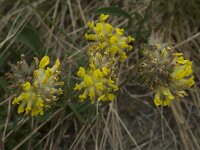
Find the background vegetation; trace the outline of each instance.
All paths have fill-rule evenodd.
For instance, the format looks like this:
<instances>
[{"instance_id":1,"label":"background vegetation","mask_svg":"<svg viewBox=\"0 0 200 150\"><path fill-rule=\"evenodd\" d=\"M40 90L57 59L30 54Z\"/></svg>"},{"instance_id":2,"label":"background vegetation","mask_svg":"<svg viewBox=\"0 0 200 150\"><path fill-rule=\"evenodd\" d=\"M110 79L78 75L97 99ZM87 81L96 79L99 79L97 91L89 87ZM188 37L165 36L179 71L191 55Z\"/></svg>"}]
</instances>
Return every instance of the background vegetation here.
<instances>
[{"instance_id":1,"label":"background vegetation","mask_svg":"<svg viewBox=\"0 0 200 150\"><path fill-rule=\"evenodd\" d=\"M0 112L0 149L4 150L17 149L23 150L41 149L45 150L64 149L83 149L87 150L100 149L127 150L131 149L176 150L182 149L193 150L200 149L200 88L199 84L200 64L200 1L196 0L118 0L10 0L1 0L0 3ZM120 68L121 82L128 78L132 79L122 84L117 95L117 100L109 104L102 104L98 110L100 115L96 115L97 108L87 103L78 103L76 94L73 89L76 80L76 72L79 66L87 66L86 50L89 43L83 38L84 34L87 30L87 21L99 17L93 12L99 8L113 6L123 9L122 13L114 9L104 10L115 16L109 18L113 25L126 28L127 33L136 38L134 44L134 51L130 53L128 59ZM194 71L196 84L189 92L189 96L180 101L174 101L170 107L156 107L154 106L152 93L145 88L137 86L128 69L140 58L140 51L141 44L145 44L152 30L159 32L164 31L164 35L168 41L172 41L177 51L184 53L185 57L193 61ZM44 116L32 118L28 116L17 114L16 106L10 106L15 92L8 87L9 83L4 74L10 71L10 64L16 64L20 59L22 53L27 61L30 65L35 55L40 58L47 53L52 59L61 58L63 71L62 78L65 82L64 91L64 95L59 100L51 109L47 110Z\"/></svg>"}]
</instances>

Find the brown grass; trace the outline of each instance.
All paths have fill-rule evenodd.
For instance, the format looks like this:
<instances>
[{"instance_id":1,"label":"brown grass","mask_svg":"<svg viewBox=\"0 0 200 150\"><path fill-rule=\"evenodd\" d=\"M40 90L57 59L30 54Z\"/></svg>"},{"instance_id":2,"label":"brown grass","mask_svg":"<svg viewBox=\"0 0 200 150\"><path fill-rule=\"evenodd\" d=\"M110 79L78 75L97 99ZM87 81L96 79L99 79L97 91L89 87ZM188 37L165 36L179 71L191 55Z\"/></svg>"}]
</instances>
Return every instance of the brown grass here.
<instances>
[{"instance_id":1,"label":"brown grass","mask_svg":"<svg viewBox=\"0 0 200 150\"><path fill-rule=\"evenodd\" d=\"M132 1L126 0L122 1L118 0L83 0L50 0L26 0L0 0L0 64L3 63L0 67L0 75L3 76L5 72L9 72L9 62L16 63L19 59L22 53L26 54L26 59L31 63L33 55L40 55L18 39L18 35L27 24L32 24L39 32L42 44L41 50L43 54L48 54L55 58L62 58L62 66L64 70L63 77L66 83L64 100L64 105L57 106L43 118L29 118L31 117L16 114L16 108L11 105L13 91L5 92L3 88L0 89L0 149L26 149L30 150L35 149L61 149L88 150L97 149L101 150L105 149L122 150L146 149L153 150L177 150L181 149L192 150L200 149L200 130L199 126L200 122L200 100L199 87L200 71L199 67L200 51L200 19L200 3L196 0L171 0L167 1L161 0L150 0ZM132 65L138 60L140 45L146 42L147 36L142 37L141 33L147 33L153 30L160 31L165 29L165 35L167 39L173 42L177 50L184 53L187 59L193 60L196 84L190 92L189 96L180 101L174 101L171 107L160 107L156 108L153 103L152 93L145 89L140 87L131 79L121 86L116 100L107 106L101 107L101 115L96 115L89 121L81 122L67 104L77 98L71 92L74 79L78 67L87 63L86 53L85 53L88 43L83 38L88 21L97 17L92 13L95 9L107 6L117 6L130 13L133 18L133 24L129 31L131 33L139 32L138 39L135 44L135 50L130 54L128 60L120 67L120 74L127 73ZM121 17L113 17L111 20L115 25L123 27L127 25L127 20ZM135 12L148 18L138 25L139 20ZM127 80L123 77L121 81ZM131 73L127 76L132 76Z\"/></svg>"}]
</instances>

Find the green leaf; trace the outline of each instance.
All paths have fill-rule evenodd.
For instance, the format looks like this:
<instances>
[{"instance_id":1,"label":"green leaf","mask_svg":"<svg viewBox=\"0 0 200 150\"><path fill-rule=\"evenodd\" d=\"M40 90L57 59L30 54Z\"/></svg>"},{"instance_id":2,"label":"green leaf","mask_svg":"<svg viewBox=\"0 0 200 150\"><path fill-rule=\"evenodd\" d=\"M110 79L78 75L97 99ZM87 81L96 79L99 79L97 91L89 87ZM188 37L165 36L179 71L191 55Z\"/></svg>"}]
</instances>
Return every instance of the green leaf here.
<instances>
[{"instance_id":1,"label":"green leaf","mask_svg":"<svg viewBox=\"0 0 200 150\"><path fill-rule=\"evenodd\" d=\"M9 84L7 80L3 77L0 76L0 87L6 92L8 92L8 88L7 88Z\"/></svg>"},{"instance_id":2,"label":"green leaf","mask_svg":"<svg viewBox=\"0 0 200 150\"><path fill-rule=\"evenodd\" d=\"M85 101L87 102L82 103L79 108L78 110L80 113L85 111L92 106L90 102L89 101Z\"/></svg>"},{"instance_id":3,"label":"green leaf","mask_svg":"<svg viewBox=\"0 0 200 150\"><path fill-rule=\"evenodd\" d=\"M17 39L25 45L36 52L41 49L41 44L39 32L36 29L36 28L31 25L26 25L22 30L18 36Z\"/></svg>"},{"instance_id":4,"label":"green leaf","mask_svg":"<svg viewBox=\"0 0 200 150\"><path fill-rule=\"evenodd\" d=\"M112 6L113 7L106 7L98 9L93 12L96 14L108 14L114 16L121 16L127 18L129 18L130 20L131 17L132 16L125 11L120 8Z\"/></svg>"},{"instance_id":5,"label":"green leaf","mask_svg":"<svg viewBox=\"0 0 200 150\"><path fill-rule=\"evenodd\" d=\"M93 120L97 113L97 110L94 104L92 107L90 107L88 115L89 121L91 124Z\"/></svg>"},{"instance_id":6,"label":"green leaf","mask_svg":"<svg viewBox=\"0 0 200 150\"><path fill-rule=\"evenodd\" d=\"M69 103L69 106L74 113L77 117L82 123L85 122L85 118L80 114L79 110L79 106L77 104L73 103Z\"/></svg>"},{"instance_id":7,"label":"green leaf","mask_svg":"<svg viewBox=\"0 0 200 150\"><path fill-rule=\"evenodd\" d=\"M0 68L3 68L5 64L5 57L1 56L0 57Z\"/></svg>"}]
</instances>

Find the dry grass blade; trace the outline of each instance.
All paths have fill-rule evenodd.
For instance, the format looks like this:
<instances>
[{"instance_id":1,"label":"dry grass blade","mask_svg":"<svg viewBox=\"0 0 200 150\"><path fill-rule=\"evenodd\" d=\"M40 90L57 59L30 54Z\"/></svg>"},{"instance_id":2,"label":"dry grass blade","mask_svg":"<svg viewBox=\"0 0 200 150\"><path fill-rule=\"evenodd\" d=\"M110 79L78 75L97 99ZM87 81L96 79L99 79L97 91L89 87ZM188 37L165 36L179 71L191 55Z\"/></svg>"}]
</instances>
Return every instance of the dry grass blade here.
<instances>
[{"instance_id":1,"label":"dry grass blade","mask_svg":"<svg viewBox=\"0 0 200 150\"><path fill-rule=\"evenodd\" d=\"M60 109L53 113L52 116L51 116L44 122L38 126L36 127L38 128L36 128L25 138L18 144L12 149L15 150L16 150L28 140L41 128L49 121L64 109L62 108L60 108Z\"/></svg>"}]
</instances>

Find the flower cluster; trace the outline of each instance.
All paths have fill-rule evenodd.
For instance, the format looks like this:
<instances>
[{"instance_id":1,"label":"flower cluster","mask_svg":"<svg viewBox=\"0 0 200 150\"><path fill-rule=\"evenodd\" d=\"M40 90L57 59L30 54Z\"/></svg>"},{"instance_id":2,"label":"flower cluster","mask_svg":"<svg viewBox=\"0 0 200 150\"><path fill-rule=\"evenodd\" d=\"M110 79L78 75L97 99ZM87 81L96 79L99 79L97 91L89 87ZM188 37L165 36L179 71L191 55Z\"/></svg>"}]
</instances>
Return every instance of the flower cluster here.
<instances>
[{"instance_id":1,"label":"flower cluster","mask_svg":"<svg viewBox=\"0 0 200 150\"><path fill-rule=\"evenodd\" d=\"M105 22L109 16L102 14L98 22L94 25L94 21L89 22L89 27L93 33L87 34L86 32L85 38L93 43L88 47L89 66L87 69L80 67L77 75L82 79L81 83L75 85L74 90L84 91L79 96L79 100L83 101L88 98L90 99L93 104L96 101L110 101L114 100L115 96L114 92L118 90L116 71L117 69L117 63L124 61L127 57L126 50L132 50L132 46L128 44L134 40L134 39L129 36L127 37L124 36L124 29L120 28L115 28L110 24Z\"/></svg>"},{"instance_id":2,"label":"flower cluster","mask_svg":"<svg viewBox=\"0 0 200 150\"><path fill-rule=\"evenodd\" d=\"M18 113L21 113L25 112L27 114L31 113L31 116L35 116L39 114L43 116L43 112L44 108L49 107L49 103L56 101L57 99L56 95L58 95L62 94L62 89L58 87L64 84L62 83L64 82L60 82L58 76L60 73L59 69L60 63L59 59L57 59L54 66L50 68L48 67L46 68L50 61L50 59L48 56L44 56L40 61L36 58L35 57L36 63L36 65L39 67L34 71L33 76L33 82L24 82L21 86L23 90L21 94L17 97L16 97L12 103L13 104L17 104L19 105L18 109Z\"/></svg>"},{"instance_id":3,"label":"flower cluster","mask_svg":"<svg viewBox=\"0 0 200 150\"><path fill-rule=\"evenodd\" d=\"M122 28L115 28L110 24L105 22L109 15L104 15L103 13L100 17L99 22L98 21L95 25L94 22L94 21L89 22L88 24L93 33L87 34L85 34L85 37L87 40L94 41L96 46L99 47L96 49L104 51L102 52L110 57L108 58L115 59L119 59L120 61L124 61L127 57L125 50L132 50L133 48L129 43L135 40L131 37L130 36L126 37L124 35L124 29Z\"/></svg>"},{"instance_id":4,"label":"flower cluster","mask_svg":"<svg viewBox=\"0 0 200 150\"><path fill-rule=\"evenodd\" d=\"M84 89L83 94L79 95L79 97L81 100L82 101L89 97L92 102L97 99L99 101L103 101L110 100L110 101L114 100L115 96L113 93L114 92L118 90L118 87L115 82L116 82L116 78L112 79L110 74L111 72L111 70L107 68L105 66L100 69L92 69L92 68L86 72L84 68L82 67L80 67L78 73L77 73L79 77L83 79L83 80L80 84L76 84L75 88L73 89L78 90Z\"/></svg>"},{"instance_id":5,"label":"flower cluster","mask_svg":"<svg viewBox=\"0 0 200 150\"><path fill-rule=\"evenodd\" d=\"M192 68L192 62L189 60L184 59L183 55L182 53L178 53L174 51L172 46L168 43L164 43L159 42L156 40L152 40L151 36L150 42L151 50L147 51L148 50L144 50L144 54L146 58L144 62L140 65L140 72L144 77L145 75L145 79L142 84L148 86L151 90L155 91L155 95L154 102L156 106L162 105L166 106L170 106L171 101L174 100L178 100L185 96L187 96L187 94L185 90L191 88L191 87L194 83L194 76L191 74L193 73Z\"/></svg>"}]
</instances>

